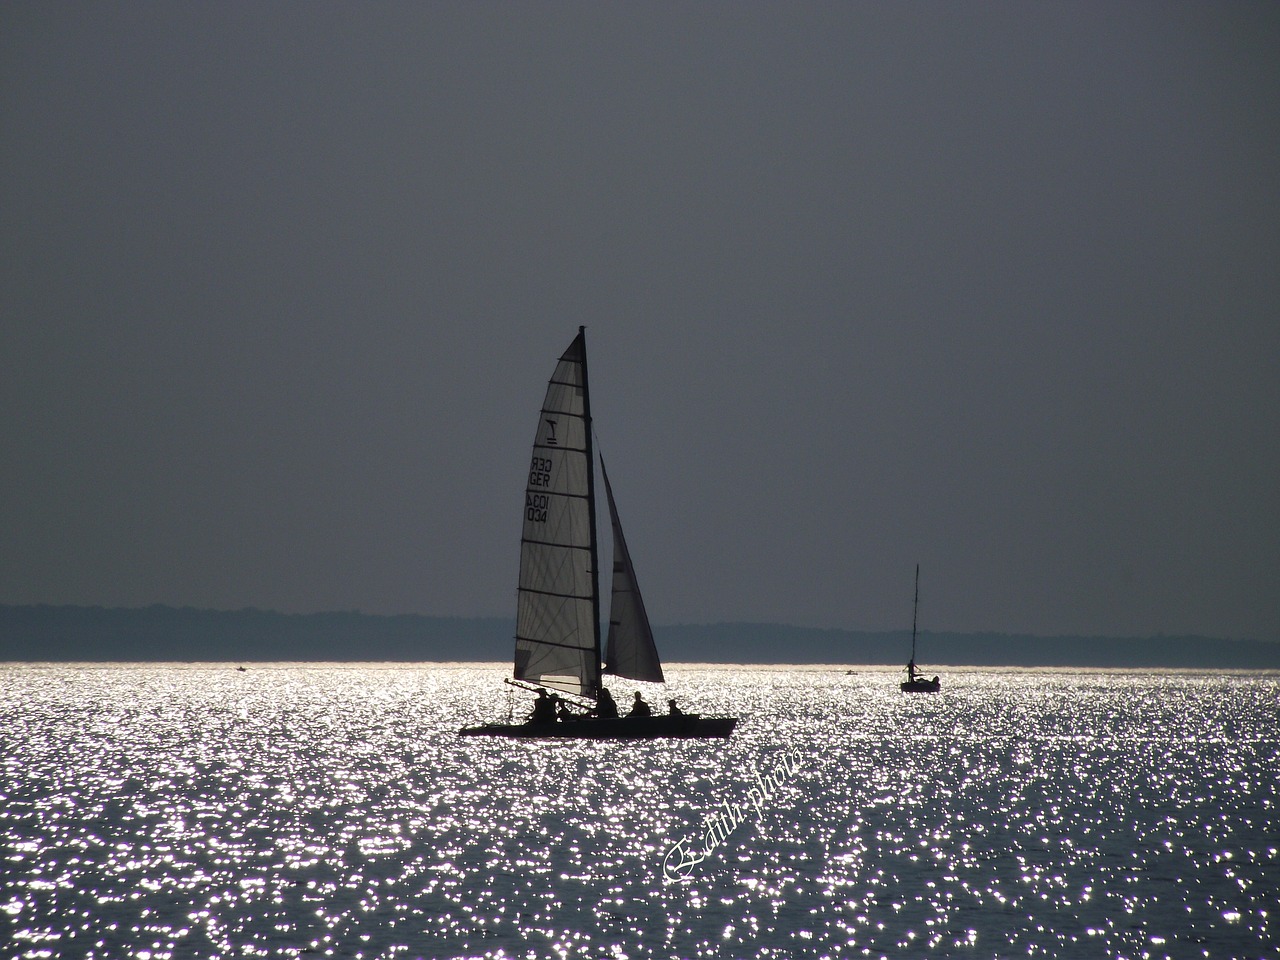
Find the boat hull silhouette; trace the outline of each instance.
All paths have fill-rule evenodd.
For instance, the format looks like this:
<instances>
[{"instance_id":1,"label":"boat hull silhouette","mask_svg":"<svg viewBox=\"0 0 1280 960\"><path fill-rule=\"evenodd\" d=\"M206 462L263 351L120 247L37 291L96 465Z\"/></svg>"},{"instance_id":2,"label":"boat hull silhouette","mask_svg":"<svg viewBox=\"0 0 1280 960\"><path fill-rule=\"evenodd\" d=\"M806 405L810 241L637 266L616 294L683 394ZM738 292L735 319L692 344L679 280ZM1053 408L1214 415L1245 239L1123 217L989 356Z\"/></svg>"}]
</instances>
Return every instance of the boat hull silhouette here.
<instances>
[{"instance_id":1,"label":"boat hull silhouette","mask_svg":"<svg viewBox=\"0 0 1280 960\"><path fill-rule=\"evenodd\" d=\"M922 677L916 677L907 681L903 681L900 685L901 691L907 693L928 693L939 692L940 688L940 680L937 676L929 680Z\"/></svg>"},{"instance_id":2,"label":"boat hull silhouette","mask_svg":"<svg viewBox=\"0 0 1280 960\"><path fill-rule=\"evenodd\" d=\"M693 713L679 716L633 717L581 719L538 723L505 724L493 723L460 729L459 734L463 736L492 736L523 739L581 739L604 740L670 739L695 739L726 738L730 736L737 722L736 718L702 717Z\"/></svg>"}]
</instances>

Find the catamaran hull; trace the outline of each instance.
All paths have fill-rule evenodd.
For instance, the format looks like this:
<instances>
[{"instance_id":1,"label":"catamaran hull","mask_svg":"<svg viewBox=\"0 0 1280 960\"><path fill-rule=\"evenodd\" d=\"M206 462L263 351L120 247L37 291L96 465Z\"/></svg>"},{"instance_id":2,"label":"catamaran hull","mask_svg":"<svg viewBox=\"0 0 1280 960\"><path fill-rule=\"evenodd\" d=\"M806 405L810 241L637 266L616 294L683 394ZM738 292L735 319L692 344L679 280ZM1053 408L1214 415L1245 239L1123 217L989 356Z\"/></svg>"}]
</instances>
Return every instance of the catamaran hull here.
<instances>
[{"instance_id":1,"label":"catamaran hull","mask_svg":"<svg viewBox=\"0 0 1280 960\"><path fill-rule=\"evenodd\" d=\"M736 718L711 718L692 715L678 717L663 716L646 718L588 719L544 723L504 724L488 724L460 729L459 736L489 736L524 739L580 739L603 740L682 739L728 738L737 722Z\"/></svg>"}]
</instances>

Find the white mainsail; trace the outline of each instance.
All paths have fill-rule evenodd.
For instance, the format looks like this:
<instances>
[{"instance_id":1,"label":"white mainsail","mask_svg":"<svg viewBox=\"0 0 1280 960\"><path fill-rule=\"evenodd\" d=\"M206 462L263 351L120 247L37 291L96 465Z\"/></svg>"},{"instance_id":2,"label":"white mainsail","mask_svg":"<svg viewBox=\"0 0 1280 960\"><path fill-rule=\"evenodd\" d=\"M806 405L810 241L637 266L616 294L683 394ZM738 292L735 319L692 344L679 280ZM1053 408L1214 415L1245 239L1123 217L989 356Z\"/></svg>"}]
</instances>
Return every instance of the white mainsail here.
<instances>
[{"instance_id":1,"label":"white mainsail","mask_svg":"<svg viewBox=\"0 0 1280 960\"><path fill-rule=\"evenodd\" d=\"M653 636L628 549L624 538L607 472L601 459L601 474L604 480L611 520L614 550L612 590L605 673L652 683L665 681Z\"/></svg>"},{"instance_id":2,"label":"white mainsail","mask_svg":"<svg viewBox=\"0 0 1280 960\"><path fill-rule=\"evenodd\" d=\"M582 330L560 359L549 384L538 422L526 491L518 592L514 677L572 693L595 698L600 687L599 620L591 435L584 334Z\"/></svg>"}]
</instances>

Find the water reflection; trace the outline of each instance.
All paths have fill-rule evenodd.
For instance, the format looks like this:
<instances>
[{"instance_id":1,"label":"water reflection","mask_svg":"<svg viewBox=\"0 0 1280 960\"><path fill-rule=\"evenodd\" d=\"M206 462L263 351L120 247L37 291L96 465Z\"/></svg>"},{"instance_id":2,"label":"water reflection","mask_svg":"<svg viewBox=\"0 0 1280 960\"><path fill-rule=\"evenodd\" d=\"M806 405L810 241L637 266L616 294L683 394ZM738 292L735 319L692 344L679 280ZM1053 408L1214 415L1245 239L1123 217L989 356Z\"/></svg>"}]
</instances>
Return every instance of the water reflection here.
<instances>
[{"instance_id":1,"label":"water reflection","mask_svg":"<svg viewBox=\"0 0 1280 960\"><path fill-rule=\"evenodd\" d=\"M501 667L279 666L237 672L224 666L8 667L0 677L3 846L0 886L0 937L22 957L527 957L1120 956L1261 955L1276 941L1278 680L1258 675L953 674L937 698L901 697L892 672L671 669L674 694L695 708L731 707L744 719L729 742L547 743L458 739L458 726L506 713ZM680 838L700 837L722 801L740 803L787 749L797 751L799 767L678 885L662 882L662 856Z\"/></svg>"}]
</instances>

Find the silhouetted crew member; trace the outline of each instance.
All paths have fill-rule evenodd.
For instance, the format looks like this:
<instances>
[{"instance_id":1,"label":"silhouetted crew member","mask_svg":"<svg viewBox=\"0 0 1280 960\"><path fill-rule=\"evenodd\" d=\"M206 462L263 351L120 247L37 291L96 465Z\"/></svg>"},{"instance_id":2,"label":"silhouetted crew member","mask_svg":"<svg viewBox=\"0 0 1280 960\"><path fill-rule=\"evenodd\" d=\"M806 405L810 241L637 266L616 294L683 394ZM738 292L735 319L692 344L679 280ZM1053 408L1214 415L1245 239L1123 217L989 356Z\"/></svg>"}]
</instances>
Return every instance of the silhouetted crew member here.
<instances>
[{"instance_id":1,"label":"silhouetted crew member","mask_svg":"<svg viewBox=\"0 0 1280 960\"><path fill-rule=\"evenodd\" d=\"M678 707L675 699L668 699L669 716L678 717L684 716L683 711Z\"/></svg>"},{"instance_id":2,"label":"silhouetted crew member","mask_svg":"<svg viewBox=\"0 0 1280 960\"><path fill-rule=\"evenodd\" d=\"M593 712L594 716L604 719L609 718L617 718L619 714L616 703L613 698L610 692L607 688L602 687L600 691L595 710Z\"/></svg>"},{"instance_id":3,"label":"silhouetted crew member","mask_svg":"<svg viewBox=\"0 0 1280 960\"><path fill-rule=\"evenodd\" d=\"M528 722L532 724L549 723L554 722L556 718L556 703L559 698L549 697L545 689L539 689L537 698L534 703L532 712Z\"/></svg>"},{"instance_id":4,"label":"silhouetted crew member","mask_svg":"<svg viewBox=\"0 0 1280 960\"><path fill-rule=\"evenodd\" d=\"M643 700L639 691L636 690L633 705L629 714L632 717L649 717L651 714L651 709L647 703Z\"/></svg>"}]
</instances>

